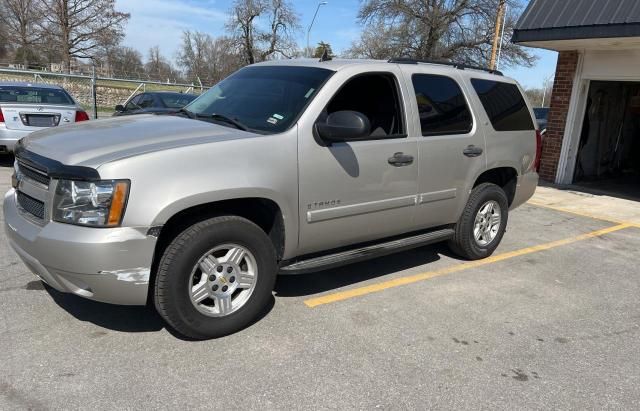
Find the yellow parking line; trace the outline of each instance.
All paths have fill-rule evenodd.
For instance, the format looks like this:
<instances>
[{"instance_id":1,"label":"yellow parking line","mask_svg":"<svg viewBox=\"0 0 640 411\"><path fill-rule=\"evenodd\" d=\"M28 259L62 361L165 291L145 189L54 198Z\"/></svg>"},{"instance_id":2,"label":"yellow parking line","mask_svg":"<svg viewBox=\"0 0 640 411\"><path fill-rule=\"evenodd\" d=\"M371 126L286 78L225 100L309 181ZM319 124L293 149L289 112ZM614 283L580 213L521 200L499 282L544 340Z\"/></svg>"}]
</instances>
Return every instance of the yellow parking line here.
<instances>
[{"instance_id":1,"label":"yellow parking line","mask_svg":"<svg viewBox=\"0 0 640 411\"><path fill-rule=\"evenodd\" d=\"M304 304L311 308L373 293L396 287L402 286L445 275L498 262L517 257L554 248L584 240L600 236L634 226L633 224L625 223L621 224L580 235L560 240L525 248L492 256L485 259L455 265L437 270L395 279L326 295L305 300Z\"/></svg>"},{"instance_id":2,"label":"yellow parking line","mask_svg":"<svg viewBox=\"0 0 640 411\"><path fill-rule=\"evenodd\" d=\"M526 203L533 206L550 209L556 211L563 212L576 215L583 217L604 221L613 223L618 224L627 224L636 227L640 227L640 225L635 223L631 222L616 220L591 213L569 209L563 207L545 204L534 201L530 201Z\"/></svg>"}]
</instances>

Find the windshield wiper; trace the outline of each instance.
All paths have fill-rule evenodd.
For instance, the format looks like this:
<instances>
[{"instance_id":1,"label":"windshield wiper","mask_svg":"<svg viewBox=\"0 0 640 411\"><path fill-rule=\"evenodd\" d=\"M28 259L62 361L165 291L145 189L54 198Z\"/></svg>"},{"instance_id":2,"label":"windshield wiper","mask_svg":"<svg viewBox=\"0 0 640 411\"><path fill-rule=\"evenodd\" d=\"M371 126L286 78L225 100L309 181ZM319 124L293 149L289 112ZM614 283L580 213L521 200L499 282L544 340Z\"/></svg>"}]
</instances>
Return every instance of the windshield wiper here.
<instances>
[{"instance_id":1,"label":"windshield wiper","mask_svg":"<svg viewBox=\"0 0 640 411\"><path fill-rule=\"evenodd\" d=\"M196 114L184 108L180 108L177 112L177 113L181 113L186 115L187 116L191 119L196 119Z\"/></svg>"},{"instance_id":2,"label":"windshield wiper","mask_svg":"<svg viewBox=\"0 0 640 411\"><path fill-rule=\"evenodd\" d=\"M216 113L210 114L195 114L199 118L207 118L211 119L225 122L230 124L243 131L248 131L249 127L238 121L225 115Z\"/></svg>"}]
</instances>

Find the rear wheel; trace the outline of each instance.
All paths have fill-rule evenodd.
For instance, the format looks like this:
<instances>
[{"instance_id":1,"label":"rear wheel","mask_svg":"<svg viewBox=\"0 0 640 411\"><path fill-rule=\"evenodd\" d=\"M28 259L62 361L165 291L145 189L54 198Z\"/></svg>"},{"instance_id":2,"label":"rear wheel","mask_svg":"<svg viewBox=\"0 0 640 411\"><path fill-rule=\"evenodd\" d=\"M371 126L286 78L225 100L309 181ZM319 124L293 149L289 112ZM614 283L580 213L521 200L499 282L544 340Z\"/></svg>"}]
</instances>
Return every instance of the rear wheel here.
<instances>
[{"instance_id":1,"label":"rear wheel","mask_svg":"<svg viewBox=\"0 0 640 411\"><path fill-rule=\"evenodd\" d=\"M504 190L495 184L483 183L473 189L466 206L455 228L455 235L449 242L449 246L453 252L466 259L475 260L490 256L499 245L505 231L508 219L508 201Z\"/></svg>"},{"instance_id":2,"label":"rear wheel","mask_svg":"<svg viewBox=\"0 0 640 411\"><path fill-rule=\"evenodd\" d=\"M276 258L274 248L268 236L257 225L243 218L232 216L223 216L206 220L193 225L177 236L167 248L160 262L155 287L155 305L161 316L178 332L188 337L196 339L214 338L229 334L244 328L257 318L271 298L277 272Z\"/></svg>"}]
</instances>

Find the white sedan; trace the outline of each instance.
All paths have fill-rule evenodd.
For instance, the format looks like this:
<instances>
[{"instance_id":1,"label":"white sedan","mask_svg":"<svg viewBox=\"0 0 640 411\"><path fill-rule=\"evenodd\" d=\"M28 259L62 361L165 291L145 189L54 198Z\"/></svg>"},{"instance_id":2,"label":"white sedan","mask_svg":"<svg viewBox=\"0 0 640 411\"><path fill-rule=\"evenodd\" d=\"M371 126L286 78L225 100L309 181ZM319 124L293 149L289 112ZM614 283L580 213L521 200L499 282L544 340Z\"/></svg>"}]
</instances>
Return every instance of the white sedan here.
<instances>
[{"instance_id":1,"label":"white sedan","mask_svg":"<svg viewBox=\"0 0 640 411\"><path fill-rule=\"evenodd\" d=\"M30 133L44 128L90 120L88 115L66 90L59 86L46 84L35 84L23 82L0 82L0 153L13 151L16 142Z\"/></svg>"}]
</instances>

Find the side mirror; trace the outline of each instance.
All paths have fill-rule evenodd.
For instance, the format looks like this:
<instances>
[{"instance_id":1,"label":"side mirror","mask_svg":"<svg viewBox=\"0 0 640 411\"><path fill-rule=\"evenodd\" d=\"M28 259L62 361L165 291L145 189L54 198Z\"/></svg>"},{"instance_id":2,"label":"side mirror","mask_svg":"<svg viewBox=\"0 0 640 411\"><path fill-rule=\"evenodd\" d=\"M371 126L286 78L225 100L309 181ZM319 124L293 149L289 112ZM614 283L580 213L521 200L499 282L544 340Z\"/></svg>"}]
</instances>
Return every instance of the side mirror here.
<instances>
[{"instance_id":1,"label":"side mirror","mask_svg":"<svg viewBox=\"0 0 640 411\"><path fill-rule=\"evenodd\" d=\"M118 112L123 112L124 110L124 106L119 104L115 106L115 111Z\"/></svg>"},{"instance_id":2,"label":"side mirror","mask_svg":"<svg viewBox=\"0 0 640 411\"><path fill-rule=\"evenodd\" d=\"M350 140L355 140L368 138L371 131L371 127L369 119L362 113L354 111L338 111L331 114L327 117L325 122L320 121L316 123L316 129L319 136L324 140L335 142Z\"/></svg>"}]
</instances>

